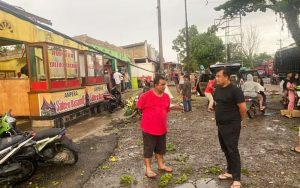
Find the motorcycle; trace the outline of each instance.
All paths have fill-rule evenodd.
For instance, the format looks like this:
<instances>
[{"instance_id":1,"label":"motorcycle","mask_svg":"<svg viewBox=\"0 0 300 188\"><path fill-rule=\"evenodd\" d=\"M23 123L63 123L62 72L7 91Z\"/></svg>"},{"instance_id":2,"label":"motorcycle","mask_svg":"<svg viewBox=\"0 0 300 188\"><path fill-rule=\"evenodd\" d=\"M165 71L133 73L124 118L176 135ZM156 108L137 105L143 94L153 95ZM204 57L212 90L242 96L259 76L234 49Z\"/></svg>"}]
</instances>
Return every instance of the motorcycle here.
<instances>
[{"instance_id":1,"label":"motorcycle","mask_svg":"<svg viewBox=\"0 0 300 188\"><path fill-rule=\"evenodd\" d=\"M39 164L62 164L71 165L75 164L78 160L78 153L79 151L76 145L66 135L66 129L62 128L50 128L37 132L35 136L32 140L34 141L34 145L35 153L34 157ZM11 116L11 110L8 111L2 119L1 123L0 136L3 137L8 137L14 135L22 135L23 133L16 128L16 119Z\"/></svg>"},{"instance_id":2,"label":"motorcycle","mask_svg":"<svg viewBox=\"0 0 300 188\"><path fill-rule=\"evenodd\" d=\"M247 108L247 114L250 119L252 119L257 115L260 113L260 114L264 115L265 113L265 108L264 110L260 110L260 107L258 99L249 97L245 97L245 100Z\"/></svg>"},{"instance_id":3,"label":"motorcycle","mask_svg":"<svg viewBox=\"0 0 300 188\"><path fill-rule=\"evenodd\" d=\"M22 135L17 135L1 139L0 142L0 185L13 185L27 180L32 177L35 172L37 168L37 164L35 160L31 154L25 151L32 151L33 149L32 147L34 143L32 140L34 137L34 133L27 133Z\"/></svg>"},{"instance_id":4,"label":"motorcycle","mask_svg":"<svg viewBox=\"0 0 300 188\"><path fill-rule=\"evenodd\" d=\"M103 95L106 102L105 105L106 103L106 108L111 114L114 110L114 109L118 108L120 106L123 108L125 106L122 100L122 98L121 94L117 89L116 87L113 87L110 92L111 93L106 93Z\"/></svg>"}]
</instances>

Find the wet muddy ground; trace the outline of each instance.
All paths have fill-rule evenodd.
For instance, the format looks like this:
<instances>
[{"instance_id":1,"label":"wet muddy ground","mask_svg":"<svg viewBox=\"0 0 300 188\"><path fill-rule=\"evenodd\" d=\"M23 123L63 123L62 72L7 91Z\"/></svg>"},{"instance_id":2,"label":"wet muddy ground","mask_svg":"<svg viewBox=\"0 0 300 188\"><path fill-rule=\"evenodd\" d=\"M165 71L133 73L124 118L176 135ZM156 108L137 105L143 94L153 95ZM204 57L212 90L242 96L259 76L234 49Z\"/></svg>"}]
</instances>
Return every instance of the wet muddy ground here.
<instances>
[{"instance_id":1,"label":"wet muddy ground","mask_svg":"<svg viewBox=\"0 0 300 188\"><path fill-rule=\"evenodd\" d=\"M157 171L157 166L154 162L153 167L158 176L155 180L149 179L144 176L142 137L139 125L139 116L134 117L129 120L122 121L117 119L88 135L84 135L76 142L82 151L79 156L79 163L72 167L50 167L40 168L37 174L29 181L19 187L82 187L86 188L111 187L137 187L154 188L162 186L171 187L196 187L200 188L229 187L230 181L220 182L217 177L226 167L225 158L219 146L214 118L214 114L206 111L207 100L203 97L194 96L192 101L193 112L183 113L179 110L170 111L168 124L169 128L167 144L168 151L165 157L167 164L173 167L174 171L173 176ZM246 119L243 123L239 145L242 163L242 179L243 187L288 187L300 187L300 155L289 150L297 141L297 130L300 123L300 118L288 119L280 115L279 110L281 106L279 102L280 96L268 96L268 103L269 109L266 116L259 116L254 119ZM90 123L92 128L100 123L102 117L85 121L81 124ZM69 127L70 135L76 135L76 128ZM176 95L173 104L181 100ZM174 95L174 87L170 87Z\"/></svg>"},{"instance_id":2,"label":"wet muddy ground","mask_svg":"<svg viewBox=\"0 0 300 188\"><path fill-rule=\"evenodd\" d=\"M149 179L144 176L142 140L138 119L133 119L131 123L127 123L124 127L120 127L118 134L120 136L118 146L113 155L117 161L108 160L98 169L87 183L83 187L87 188L94 187L118 187L123 186L131 182L131 187L149 187L154 188L165 183L167 187L176 187L185 182L184 187L229 187L231 182L227 181L220 182L217 178L217 175L226 168L225 158L219 146L214 118L214 114L207 112L205 107L207 103L206 99L202 97L194 97L192 102L193 106L193 112L189 113L184 113L174 110L169 114L168 148L168 152L165 157L166 163L174 168L174 172L172 177L164 175L164 173L158 172L158 177L154 180ZM288 119L279 115L280 103L280 96L268 96L268 102L270 109L267 116L259 116L254 119L246 119L243 123L239 145L242 163L242 179L243 187L300 187L300 155L289 150L297 142L297 128L300 122L300 119ZM157 173L157 165L154 164L154 169ZM122 178L123 184L119 184Z\"/></svg>"}]
</instances>

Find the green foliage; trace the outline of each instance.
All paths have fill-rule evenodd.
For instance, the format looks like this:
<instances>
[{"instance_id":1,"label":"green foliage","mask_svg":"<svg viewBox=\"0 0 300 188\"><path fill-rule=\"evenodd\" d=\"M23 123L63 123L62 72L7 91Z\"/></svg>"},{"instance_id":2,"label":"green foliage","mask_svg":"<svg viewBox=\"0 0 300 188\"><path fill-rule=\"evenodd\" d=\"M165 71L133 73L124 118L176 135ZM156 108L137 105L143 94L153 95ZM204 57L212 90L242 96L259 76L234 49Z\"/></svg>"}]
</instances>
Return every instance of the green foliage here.
<instances>
[{"instance_id":1,"label":"green foliage","mask_svg":"<svg viewBox=\"0 0 300 188\"><path fill-rule=\"evenodd\" d=\"M205 173L207 174L218 175L222 173L223 171L220 167L216 166L211 166L213 167L206 168Z\"/></svg>"},{"instance_id":2,"label":"green foliage","mask_svg":"<svg viewBox=\"0 0 300 188\"><path fill-rule=\"evenodd\" d=\"M103 165L99 167L101 168L99 169L106 170L110 169L110 167L106 165Z\"/></svg>"},{"instance_id":3,"label":"green foliage","mask_svg":"<svg viewBox=\"0 0 300 188\"><path fill-rule=\"evenodd\" d=\"M188 178L189 177L185 174L183 174L183 175L177 178L176 179L175 183L178 184L183 184L183 183L187 182Z\"/></svg>"},{"instance_id":4,"label":"green foliage","mask_svg":"<svg viewBox=\"0 0 300 188\"><path fill-rule=\"evenodd\" d=\"M217 27L213 26L208 28L207 32L199 33L196 26L192 25L188 30L189 38L189 49L190 59L187 65L186 52L186 43L185 28L181 29L179 34L175 40L173 41L173 45L172 49L178 53L180 58L185 65L185 68L191 70L198 70L200 64L207 66L223 60L225 55L224 51L225 47L221 39L216 36Z\"/></svg>"},{"instance_id":5,"label":"green foliage","mask_svg":"<svg viewBox=\"0 0 300 188\"><path fill-rule=\"evenodd\" d=\"M21 44L17 44L14 46L14 50L20 50L24 48L25 47Z\"/></svg>"},{"instance_id":6,"label":"green foliage","mask_svg":"<svg viewBox=\"0 0 300 188\"><path fill-rule=\"evenodd\" d=\"M191 50L192 57L193 57L195 61L196 59L197 67L201 64L205 66L206 67L217 62L218 61L223 61L225 54L224 49L225 51L225 47L222 40L218 37L216 36L214 32L206 32L200 34L192 40L191 47L192 52Z\"/></svg>"},{"instance_id":7,"label":"green foliage","mask_svg":"<svg viewBox=\"0 0 300 188\"><path fill-rule=\"evenodd\" d=\"M129 175L122 175L120 178L120 184L123 185L131 185L133 182L133 178Z\"/></svg>"},{"instance_id":8,"label":"green foliage","mask_svg":"<svg viewBox=\"0 0 300 188\"><path fill-rule=\"evenodd\" d=\"M137 110L136 101L135 97L132 97L126 100L126 102L125 111L124 116L128 116L131 115Z\"/></svg>"},{"instance_id":9,"label":"green foliage","mask_svg":"<svg viewBox=\"0 0 300 188\"><path fill-rule=\"evenodd\" d=\"M7 47L0 46L0 53L5 53L9 50L8 49Z\"/></svg>"},{"instance_id":10,"label":"green foliage","mask_svg":"<svg viewBox=\"0 0 300 188\"><path fill-rule=\"evenodd\" d=\"M298 125L294 125L289 128L292 130L298 132L299 130L299 126Z\"/></svg>"},{"instance_id":11,"label":"green foliage","mask_svg":"<svg viewBox=\"0 0 300 188\"><path fill-rule=\"evenodd\" d=\"M262 62L267 61L273 58L273 57L265 52L264 53L256 54L254 56L254 61L255 65L261 64Z\"/></svg>"},{"instance_id":12,"label":"green foliage","mask_svg":"<svg viewBox=\"0 0 300 188\"><path fill-rule=\"evenodd\" d=\"M166 187L171 181L173 177L174 176L170 173L168 173L164 174L164 175L160 177L159 183L159 187Z\"/></svg>"},{"instance_id":13,"label":"green foliage","mask_svg":"<svg viewBox=\"0 0 300 188\"><path fill-rule=\"evenodd\" d=\"M172 49L176 51L178 53L181 60L185 59L186 55L186 29L184 28L180 30L179 31L179 35L175 38L177 39L173 40L173 44ZM189 42L190 44L194 37L196 37L199 33L197 27L198 26L192 25L188 28L188 32Z\"/></svg>"},{"instance_id":14,"label":"green foliage","mask_svg":"<svg viewBox=\"0 0 300 188\"><path fill-rule=\"evenodd\" d=\"M300 27L298 18L300 13L300 0L229 0L214 9L218 11L224 10L224 17L232 17L238 15L246 16L247 13L255 12L259 11L264 12L268 9L272 10L280 15L282 19L286 19L287 26L291 33L298 47L300 47Z\"/></svg>"},{"instance_id":15,"label":"green foliage","mask_svg":"<svg viewBox=\"0 0 300 188\"><path fill-rule=\"evenodd\" d=\"M189 164L186 165L182 168L179 170L184 174L191 175L193 172L193 167Z\"/></svg>"},{"instance_id":16,"label":"green foliage","mask_svg":"<svg viewBox=\"0 0 300 188\"><path fill-rule=\"evenodd\" d=\"M166 146L166 150L167 152L171 152L176 150L173 144L172 143L168 143Z\"/></svg>"},{"instance_id":17,"label":"green foliage","mask_svg":"<svg viewBox=\"0 0 300 188\"><path fill-rule=\"evenodd\" d=\"M176 155L175 160L181 162L182 163L186 163L189 158L190 157L186 154L181 154L177 156Z\"/></svg>"},{"instance_id":18,"label":"green foliage","mask_svg":"<svg viewBox=\"0 0 300 188\"><path fill-rule=\"evenodd\" d=\"M249 176L249 170L246 168L241 168L241 173L246 176Z\"/></svg>"}]
</instances>

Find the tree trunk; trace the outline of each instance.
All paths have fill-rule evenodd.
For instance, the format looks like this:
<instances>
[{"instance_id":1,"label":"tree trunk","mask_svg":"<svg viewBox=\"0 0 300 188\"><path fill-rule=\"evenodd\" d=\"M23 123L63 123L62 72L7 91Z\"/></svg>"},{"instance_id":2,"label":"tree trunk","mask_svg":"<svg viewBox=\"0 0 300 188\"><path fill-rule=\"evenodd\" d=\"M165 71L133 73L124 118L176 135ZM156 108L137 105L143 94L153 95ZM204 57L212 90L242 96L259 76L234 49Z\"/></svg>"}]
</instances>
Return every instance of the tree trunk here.
<instances>
[{"instance_id":1,"label":"tree trunk","mask_svg":"<svg viewBox=\"0 0 300 188\"><path fill-rule=\"evenodd\" d=\"M298 10L296 10L292 8L289 9L291 10L289 10L284 13L285 19L287 23L287 26L292 35L292 36L295 41L295 42L299 49L300 47L300 30L298 17L299 13Z\"/></svg>"}]
</instances>

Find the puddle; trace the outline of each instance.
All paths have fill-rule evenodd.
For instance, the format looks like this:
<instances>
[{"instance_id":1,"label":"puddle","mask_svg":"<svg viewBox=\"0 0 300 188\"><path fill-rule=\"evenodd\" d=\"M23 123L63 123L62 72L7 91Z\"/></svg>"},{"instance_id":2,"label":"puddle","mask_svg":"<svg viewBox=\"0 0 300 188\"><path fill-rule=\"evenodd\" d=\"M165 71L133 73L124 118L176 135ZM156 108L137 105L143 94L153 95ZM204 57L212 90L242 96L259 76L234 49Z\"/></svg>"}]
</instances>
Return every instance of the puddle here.
<instances>
[{"instance_id":1,"label":"puddle","mask_svg":"<svg viewBox=\"0 0 300 188\"><path fill-rule=\"evenodd\" d=\"M220 188L220 187L217 183L213 178L203 178L201 179L196 181L196 187L199 188Z\"/></svg>"}]
</instances>

